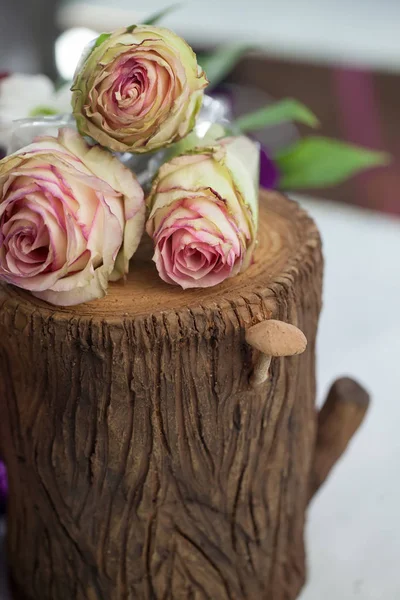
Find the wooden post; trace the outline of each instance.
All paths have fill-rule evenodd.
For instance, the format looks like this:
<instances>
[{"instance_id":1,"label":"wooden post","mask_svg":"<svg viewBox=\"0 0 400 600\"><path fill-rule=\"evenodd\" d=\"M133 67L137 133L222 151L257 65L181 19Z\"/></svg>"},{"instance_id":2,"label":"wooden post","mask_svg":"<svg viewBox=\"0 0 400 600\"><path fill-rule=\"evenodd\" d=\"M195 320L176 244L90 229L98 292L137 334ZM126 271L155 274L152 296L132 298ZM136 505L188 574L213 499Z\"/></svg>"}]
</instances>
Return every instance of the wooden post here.
<instances>
[{"instance_id":1,"label":"wooden post","mask_svg":"<svg viewBox=\"0 0 400 600\"><path fill-rule=\"evenodd\" d=\"M297 597L305 579L304 522L310 491L318 488L330 468L328 435L319 439L325 458L314 462L317 422L315 407L315 340L321 303L322 261L319 234L313 222L296 204L275 193L262 192L259 242L253 266L244 274L212 289L184 291L161 283L152 264L149 245L145 242L135 260L127 283L114 285L106 299L71 309L53 308L12 287L0 288L0 450L8 466L10 482L8 549L11 579L23 600L204 600L291 600ZM272 355L267 378L252 378L254 367L260 364L260 353L246 342L246 333L253 325L271 319L293 325L305 334L309 345L302 355L286 357ZM336 460L348 441L342 439L333 454ZM357 427L346 427L348 438Z\"/></svg>"}]
</instances>

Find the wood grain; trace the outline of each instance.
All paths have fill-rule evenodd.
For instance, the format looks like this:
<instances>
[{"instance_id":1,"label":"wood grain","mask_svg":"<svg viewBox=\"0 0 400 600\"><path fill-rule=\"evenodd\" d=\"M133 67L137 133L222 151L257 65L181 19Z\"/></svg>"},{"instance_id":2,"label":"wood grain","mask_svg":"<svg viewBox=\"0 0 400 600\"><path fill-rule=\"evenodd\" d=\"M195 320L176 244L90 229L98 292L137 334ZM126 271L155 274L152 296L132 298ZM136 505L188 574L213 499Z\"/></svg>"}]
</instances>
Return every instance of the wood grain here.
<instances>
[{"instance_id":1,"label":"wood grain","mask_svg":"<svg viewBox=\"0 0 400 600\"><path fill-rule=\"evenodd\" d=\"M262 193L259 244L254 263L246 273L213 289L182 292L158 280L145 243L136 259L126 285L114 285L106 299L72 309L53 308L11 287L0 287L0 443L10 474L8 549L11 575L22 598L34 600L206 600L293 600L305 580L304 524L316 434L315 393L315 339L321 302L322 264L320 237L314 223L296 204L275 193ZM245 343L245 331L250 326L270 317L298 326L308 338L307 350L300 356L272 359L269 379L255 390L248 383L258 353Z\"/></svg>"}]
</instances>

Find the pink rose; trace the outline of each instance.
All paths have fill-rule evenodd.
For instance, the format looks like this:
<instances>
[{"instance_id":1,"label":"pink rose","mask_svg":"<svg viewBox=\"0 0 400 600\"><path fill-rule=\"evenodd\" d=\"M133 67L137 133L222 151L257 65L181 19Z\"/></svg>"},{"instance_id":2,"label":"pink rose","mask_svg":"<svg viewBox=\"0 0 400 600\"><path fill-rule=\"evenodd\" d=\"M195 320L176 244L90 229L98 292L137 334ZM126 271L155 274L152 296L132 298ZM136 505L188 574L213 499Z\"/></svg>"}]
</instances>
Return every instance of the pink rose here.
<instances>
[{"instance_id":1,"label":"pink rose","mask_svg":"<svg viewBox=\"0 0 400 600\"><path fill-rule=\"evenodd\" d=\"M184 288L213 286L246 269L250 262L255 245L258 216L258 174L259 154L258 147L246 137L226 139L215 147L197 150L190 154L179 156L162 166L154 183L147 202L150 209L147 231L153 239L155 246L154 260L161 278L167 283L179 285Z\"/></svg>"},{"instance_id":2,"label":"pink rose","mask_svg":"<svg viewBox=\"0 0 400 600\"><path fill-rule=\"evenodd\" d=\"M36 296L56 305L73 305L105 296L109 280L114 281L122 277L128 270L129 260L137 248L143 231L145 210L143 192L134 175L108 152L98 147L89 147L75 130L61 129L57 138L41 137L16 153L5 158L0 163L0 279L31 292Z\"/></svg>"},{"instance_id":3,"label":"pink rose","mask_svg":"<svg viewBox=\"0 0 400 600\"><path fill-rule=\"evenodd\" d=\"M147 152L166 146L184 137L193 129L196 116L202 104L203 90L208 82L204 73L198 65L195 53L182 38L165 28L147 25L140 25L118 30L110 34L101 34L83 56L72 86L72 101L73 111L80 133L89 135L103 145L115 151L136 153Z\"/></svg>"}]
</instances>

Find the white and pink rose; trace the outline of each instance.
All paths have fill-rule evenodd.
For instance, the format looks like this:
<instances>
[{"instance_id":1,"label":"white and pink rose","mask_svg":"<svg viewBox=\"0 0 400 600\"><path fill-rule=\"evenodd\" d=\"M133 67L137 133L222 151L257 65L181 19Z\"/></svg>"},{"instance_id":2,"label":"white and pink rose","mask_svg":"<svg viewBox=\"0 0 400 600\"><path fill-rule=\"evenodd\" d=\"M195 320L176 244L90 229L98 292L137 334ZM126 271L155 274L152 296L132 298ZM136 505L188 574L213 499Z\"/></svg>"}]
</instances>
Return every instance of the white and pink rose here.
<instances>
[{"instance_id":1,"label":"white and pink rose","mask_svg":"<svg viewBox=\"0 0 400 600\"><path fill-rule=\"evenodd\" d=\"M83 57L72 86L72 101L73 111L80 133L90 136L104 146L118 152L144 153L164 147L186 136L194 128L196 116L202 104L203 90L208 82L202 69L198 66L195 53L185 41L170 30L154 26L141 25L118 30L110 34L102 34L87 51Z\"/></svg>"},{"instance_id":2,"label":"white and pink rose","mask_svg":"<svg viewBox=\"0 0 400 600\"><path fill-rule=\"evenodd\" d=\"M243 136L236 138L226 138L213 147L194 150L190 153L176 157L161 167L147 201L150 212L146 228L154 242L155 250L153 260L162 279L169 284L177 284L183 288L206 287L213 286L245 270L250 265L256 242L258 211L259 150L257 145Z\"/></svg>"},{"instance_id":3,"label":"white and pink rose","mask_svg":"<svg viewBox=\"0 0 400 600\"><path fill-rule=\"evenodd\" d=\"M40 137L30 145L0 161L0 279L31 292L36 296L56 305L72 305L103 297L109 282L122 278L127 271L129 260L136 250L143 232L145 216L143 192L134 175L108 152L97 146L90 148L77 132L69 129L61 129L57 137Z\"/></svg>"}]
</instances>

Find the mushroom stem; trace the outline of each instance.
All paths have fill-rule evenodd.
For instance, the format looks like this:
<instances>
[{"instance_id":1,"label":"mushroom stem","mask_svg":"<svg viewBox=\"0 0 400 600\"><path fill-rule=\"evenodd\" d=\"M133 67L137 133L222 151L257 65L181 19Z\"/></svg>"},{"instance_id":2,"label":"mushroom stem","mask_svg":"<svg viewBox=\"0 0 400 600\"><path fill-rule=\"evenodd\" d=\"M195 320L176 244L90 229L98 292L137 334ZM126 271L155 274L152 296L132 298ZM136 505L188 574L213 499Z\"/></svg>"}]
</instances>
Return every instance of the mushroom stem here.
<instances>
[{"instance_id":1,"label":"mushroom stem","mask_svg":"<svg viewBox=\"0 0 400 600\"><path fill-rule=\"evenodd\" d=\"M253 372L250 378L250 385L253 387L257 386L265 382L268 376L269 369L271 362L272 357L261 353L254 367Z\"/></svg>"}]
</instances>

